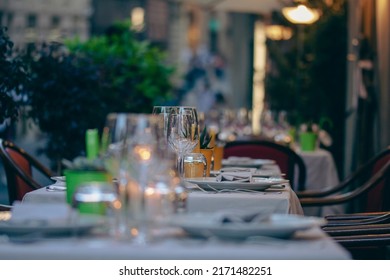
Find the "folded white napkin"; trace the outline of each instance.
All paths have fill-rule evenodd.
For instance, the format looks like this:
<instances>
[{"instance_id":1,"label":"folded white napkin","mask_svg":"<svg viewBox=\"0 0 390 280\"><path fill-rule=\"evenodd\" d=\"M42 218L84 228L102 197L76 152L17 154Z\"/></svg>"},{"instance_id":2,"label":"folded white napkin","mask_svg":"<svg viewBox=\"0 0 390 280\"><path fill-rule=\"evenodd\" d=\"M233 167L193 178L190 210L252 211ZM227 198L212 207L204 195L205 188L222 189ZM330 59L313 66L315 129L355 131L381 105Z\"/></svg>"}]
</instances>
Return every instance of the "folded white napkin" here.
<instances>
[{"instance_id":1,"label":"folded white napkin","mask_svg":"<svg viewBox=\"0 0 390 280\"><path fill-rule=\"evenodd\" d=\"M230 210L220 211L216 213L215 212L214 218L217 222L225 224L234 223L258 223L268 221L271 215L272 214L268 212L263 209L262 210L256 209L240 210L236 209L237 210Z\"/></svg>"},{"instance_id":2,"label":"folded white napkin","mask_svg":"<svg viewBox=\"0 0 390 280\"><path fill-rule=\"evenodd\" d=\"M27 225L34 225L61 224L61 225L69 223L72 213L72 209L68 204L64 203L28 203L14 202L11 213L11 219L9 220L11 223Z\"/></svg>"},{"instance_id":3,"label":"folded white napkin","mask_svg":"<svg viewBox=\"0 0 390 280\"><path fill-rule=\"evenodd\" d=\"M46 187L48 189L46 190L60 191L64 191L66 190L66 186L65 182L57 182L53 184Z\"/></svg>"},{"instance_id":4,"label":"folded white napkin","mask_svg":"<svg viewBox=\"0 0 390 280\"><path fill-rule=\"evenodd\" d=\"M231 156L226 159L230 162L247 162L253 160L249 157L243 157Z\"/></svg>"},{"instance_id":5,"label":"folded white napkin","mask_svg":"<svg viewBox=\"0 0 390 280\"><path fill-rule=\"evenodd\" d=\"M227 181L242 182L251 182L252 176L252 172L223 172L216 177L216 181L219 182Z\"/></svg>"},{"instance_id":6,"label":"folded white napkin","mask_svg":"<svg viewBox=\"0 0 390 280\"><path fill-rule=\"evenodd\" d=\"M225 168L221 168L220 170L221 174L223 172L249 172L254 173L256 170L256 168L252 168L238 167L223 167Z\"/></svg>"}]
</instances>

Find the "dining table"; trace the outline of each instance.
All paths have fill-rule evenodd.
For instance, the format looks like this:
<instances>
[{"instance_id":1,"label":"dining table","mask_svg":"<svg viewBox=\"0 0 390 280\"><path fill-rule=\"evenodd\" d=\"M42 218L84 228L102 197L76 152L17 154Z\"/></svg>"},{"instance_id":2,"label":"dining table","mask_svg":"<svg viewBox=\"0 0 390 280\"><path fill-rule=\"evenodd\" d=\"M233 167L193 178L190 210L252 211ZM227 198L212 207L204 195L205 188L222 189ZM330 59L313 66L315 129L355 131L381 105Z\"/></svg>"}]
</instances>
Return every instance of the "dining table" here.
<instances>
[{"instance_id":1,"label":"dining table","mask_svg":"<svg viewBox=\"0 0 390 280\"><path fill-rule=\"evenodd\" d=\"M248 192L246 191L235 190L228 192L224 192L204 191L193 188L188 192L187 197L186 208L188 212L212 212L225 209L247 209L256 208L270 213L289 214L293 214L304 215L303 210L295 193L287 183L284 187L271 188L261 191ZM23 203L63 203L66 199L66 191L52 191L45 188L40 188L26 194L23 199Z\"/></svg>"},{"instance_id":2,"label":"dining table","mask_svg":"<svg viewBox=\"0 0 390 280\"><path fill-rule=\"evenodd\" d=\"M287 217L286 224L282 220L271 230L271 234L252 236L248 238L236 238L237 231L244 229L241 224L236 228L223 228L225 232L233 234L233 239L220 234L202 236L194 235L184 227L170 224L155 228L152 240L144 244L140 244L127 239L118 239L112 236L91 230L84 234L74 234L62 236L14 236L2 235L0 230L0 259L12 259L91 260L114 260L127 259L131 260L172 259L193 260L197 259L210 260L258 260L262 259L275 260L307 260L312 259L319 260L326 259L330 260L351 259L350 253L338 244L320 228L321 221L310 226L298 228L289 236L281 238L277 235L294 225L288 219L295 218L302 218L305 225L306 220L315 217L305 217L296 195L289 185L285 183L284 187L269 190L265 189L257 192L220 192L204 191L192 188L188 192L187 211L183 214L186 222L191 224L194 218L200 215L206 219L224 211L231 213L253 209L274 216ZM26 194L21 204L32 209L39 209L46 205L66 205L65 191L54 191L42 188ZM174 216L173 220L177 220L178 216Z\"/></svg>"},{"instance_id":3,"label":"dining table","mask_svg":"<svg viewBox=\"0 0 390 280\"><path fill-rule=\"evenodd\" d=\"M298 148L297 147L296 151L298 155L302 158L306 167L306 182L305 189L312 191L318 191L325 188L335 186L340 183L339 177L334 159L331 153L327 149L318 148L312 151L303 151ZM340 214L344 213L344 205L331 205L333 206L311 207L304 207L304 211L305 215L314 216L324 216L329 215Z\"/></svg>"},{"instance_id":4,"label":"dining table","mask_svg":"<svg viewBox=\"0 0 390 280\"><path fill-rule=\"evenodd\" d=\"M351 259L351 254L336 243L320 229L316 227L308 230L296 233L293 237L288 239L266 238L261 238L250 240L227 240L216 238L194 238L187 235L179 229L168 230L157 239L147 244L135 244L130 241L119 241L112 238L93 236L92 234L79 237L56 237L37 239L30 241L14 239L0 235L0 260L15 260L19 259L30 260L118 260L122 259L131 260L163 260L167 259L190 260L285 260L293 259L298 260L334 260Z\"/></svg>"}]
</instances>

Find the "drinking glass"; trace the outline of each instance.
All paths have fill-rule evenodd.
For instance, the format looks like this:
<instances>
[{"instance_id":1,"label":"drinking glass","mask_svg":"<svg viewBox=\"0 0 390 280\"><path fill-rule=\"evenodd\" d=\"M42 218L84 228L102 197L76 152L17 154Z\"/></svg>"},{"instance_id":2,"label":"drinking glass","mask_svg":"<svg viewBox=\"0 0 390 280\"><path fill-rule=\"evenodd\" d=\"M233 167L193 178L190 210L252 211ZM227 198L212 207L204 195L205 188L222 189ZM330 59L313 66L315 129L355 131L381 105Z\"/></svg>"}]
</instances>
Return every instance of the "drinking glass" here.
<instances>
[{"instance_id":1,"label":"drinking glass","mask_svg":"<svg viewBox=\"0 0 390 280\"><path fill-rule=\"evenodd\" d=\"M103 226L104 231L110 235L115 237L120 234L119 215L121 205L116 191L111 184L104 182L89 182L80 185L75 192L72 199L72 208L76 210L78 219L82 219L84 215L92 216L99 220Z\"/></svg>"},{"instance_id":2,"label":"drinking glass","mask_svg":"<svg viewBox=\"0 0 390 280\"><path fill-rule=\"evenodd\" d=\"M184 165L184 178L206 177L207 163L205 156L201 153L189 153L185 154L183 159Z\"/></svg>"},{"instance_id":3,"label":"drinking glass","mask_svg":"<svg viewBox=\"0 0 390 280\"><path fill-rule=\"evenodd\" d=\"M164 134L164 127L157 116L145 114L128 114L128 123L126 153L126 167L128 178L128 190L129 194L128 198L130 225L134 234L134 242L140 244L148 243L151 238L151 229L153 226L155 213L158 213L162 197L153 184L156 174L161 174L166 167L167 169L165 158L166 152L166 138Z\"/></svg>"},{"instance_id":4,"label":"drinking glass","mask_svg":"<svg viewBox=\"0 0 390 280\"><path fill-rule=\"evenodd\" d=\"M119 229L117 236L120 239L130 239L131 237L130 227L128 223L128 192L127 187L128 181L126 159L129 114L125 113L111 113L107 115L105 125L103 129L101 140L101 152L105 167L114 179L114 185L119 197L121 208L121 214L119 218Z\"/></svg>"},{"instance_id":5,"label":"drinking glass","mask_svg":"<svg viewBox=\"0 0 390 280\"><path fill-rule=\"evenodd\" d=\"M168 117L172 110L177 110L178 106L154 106L153 109L152 114L159 117L164 126L164 129L165 137L167 136L168 118Z\"/></svg>"},{"instance_id":6,"label":"drinking glass","mask_svg":"<svg viewBox=\"0 0 390 280\"><path fill-rule=\"evenodd\" d=\"M196 108L192 107L178 107L177 110L173 110L169 113L167 127L167 140L169 145L177 155L177 164L179 175L182 179L184 175L184 169L183 156L187 153L191 152L195 147L199 140L198 120Z\"/></svg>"}]
</instances>

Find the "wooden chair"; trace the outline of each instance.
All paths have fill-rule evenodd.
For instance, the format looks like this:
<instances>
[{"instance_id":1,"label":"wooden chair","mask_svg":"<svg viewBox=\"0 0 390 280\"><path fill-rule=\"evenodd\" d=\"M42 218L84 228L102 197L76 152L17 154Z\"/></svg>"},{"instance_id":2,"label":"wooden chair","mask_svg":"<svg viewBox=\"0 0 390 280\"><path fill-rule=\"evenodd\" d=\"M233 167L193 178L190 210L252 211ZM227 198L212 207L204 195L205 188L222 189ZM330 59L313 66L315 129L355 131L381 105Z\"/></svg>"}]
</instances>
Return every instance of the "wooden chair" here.
<instances>
[{"instance_id":1,"label":"wooden chair","mask_svg":"<svg viewBox=\"0 0 390 280\"><path fill-rule=\"evenodd\" d=\"M0 139L0 156L3 162L7 183L9 202L11 204L16 200L22 200L23 196L28 192L43 187L36 179L35 171L39 172L46 178L50 179L54 174L36 159L25 151L17 146L12 142Z\"/></svg>"},{"instance_id":2,"label":"wooden chair","mask_svg":"<svg viewBox=\"0 0 390 280\"><path fill-rule=\"evenodd\" d=\"M335 205L347 203L346 213L369 212L390 211L390 184L389 180L390 172L390 146L369 161L348 177L337 186L330 187L317 191L312 191L296 192L303 207Z\"/></svg>"},{"instance_id":3,"label":"wooden chair","mask_svg":"<svg viewBox=\"0 0 390 280\"><path fill-rule=\"evenodd\" d=\"M255 159L271 159L276 161L280 168L282 173L286 173L286 177L290 182L292 188L297 191L303 191L305 187L306 177L306 167L301 157L291 149L286 146L273 142L265 140L251 140L247 141L234 141L226 143L224 150L224 159L233 156L249 157ZM295 176L297 173L297 186L295 186L296 181ZM298 172L295 174L296 168Z\"/></svg>"}]
</instances>

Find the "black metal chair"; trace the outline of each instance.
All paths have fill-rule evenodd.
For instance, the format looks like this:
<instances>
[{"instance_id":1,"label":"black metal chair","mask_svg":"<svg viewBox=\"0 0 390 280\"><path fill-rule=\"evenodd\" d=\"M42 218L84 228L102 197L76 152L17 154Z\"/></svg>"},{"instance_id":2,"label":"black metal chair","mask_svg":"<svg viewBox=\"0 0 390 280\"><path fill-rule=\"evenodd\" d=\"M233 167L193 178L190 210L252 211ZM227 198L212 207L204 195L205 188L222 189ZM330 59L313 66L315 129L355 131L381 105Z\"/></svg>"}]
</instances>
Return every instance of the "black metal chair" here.
<instances>
[{"instance_id":1,"label":"black metal chair","mask_svg":"<svg viewBox=\"0 0 390 280\"><path fill-rule=\"evenodd\" d=\"M0 212L7 212L11 211L12 207L13 206L2 204L0 204Z\"/></svg>"},{"instance_id":2,"label":"black metal chair","mask_svg":"<svg viewBox=\"0 0 390 280\"><path fill-rule=\"evenodd\" d=\"M279 166L282 173L286 174L286 178L290 181L292 188L297 191L302 191L305 189L306 175L306 167L301 157L290 148L277 143L265 140L254 140L244 141L236 140L238 141L227 142L224 148L224 159L232 156L249 157L255 159L273 159ZM297 173L297 182L295 179ZM298 185L295 185L296 181Z\"/></svg>"},{"instance_id":3,"label":"black metal chair","mask_svg":"<svg viewBox=\"0 0 390 280\"><path fill-rule=\"evenodd\" d=\"M390 212L367 212L365 213L333 215L325 217L329 223L323 227L323 230L337 242L351 252L354 259L390 259L390 252L387 247L390 246Z\"/></svg>"},{"instance_id":4,"label":"black metal chair","mask_svg":"<svg viewBox=\"0 0 390 280\"><path fill-rule=\"evenodd\" d=\"M41 173L45 179L45 177L51 180L50 177L55 176L52 172L27 152L10 141L0 139L0 156L3 162L7 183L9 202L11 204L16 200L22 200L23 196L28 192L43 187L36 179L37 172Z\"/></svg>"},{"instance_id":5,"label":"black metal chair","mask_svg":"<svg viewBox=\"0 0 390 280\"><path fill-rule=\"evenodd\" d=\"M339 184L335 186L316 191L312 191L296 192L303 207L336 205L337 204L347 204L346 213L371 212L390 211L390 184L389 180L390 172L390 147L388 147L365 164Z\"/></svg>"}]
</instances>

